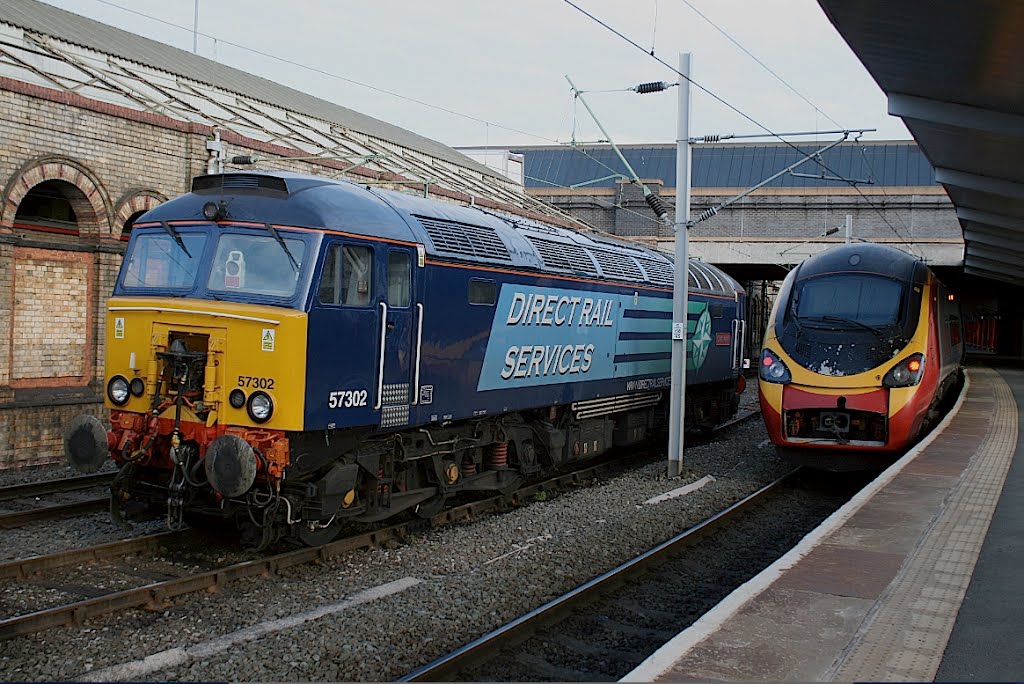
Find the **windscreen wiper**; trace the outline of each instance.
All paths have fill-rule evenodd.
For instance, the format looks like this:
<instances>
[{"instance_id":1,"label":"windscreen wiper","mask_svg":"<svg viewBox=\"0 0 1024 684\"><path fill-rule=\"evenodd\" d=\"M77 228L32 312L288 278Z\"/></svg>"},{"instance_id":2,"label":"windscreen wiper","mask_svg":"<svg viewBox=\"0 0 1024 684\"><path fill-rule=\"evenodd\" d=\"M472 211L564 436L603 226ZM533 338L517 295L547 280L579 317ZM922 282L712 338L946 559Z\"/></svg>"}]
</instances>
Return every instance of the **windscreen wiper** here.
<instances>
[{"instance_id":1,"label":"windscreen wiper","mask_svg":"<svg viewBox=\"0 0 1024 684\"><path fill-rule=\"evenodd\" d=\"M834 322L855 325L871 332L881 339L885 339L885 334L880 330L876 328L855 319L832 315L824 315L812 317L810 318L823 321Z\"/></svg>"},{"instance_id":2,"label":"windscreen wiper","mask_svg":"<svg viewBox=\"0 0 1024 684\"><path fill-rule=\"evenodd\" d=\"M287 246L285 241L268 221L264 225L284 251L291 263L291 264L296 272L300 271L300 267Z\"/></svg>"},{"instance_id":3,"label":"windscreen wiper","mask_svg":"<svg viewBox=\"0 0 1024 684\"><path fill-rule=\"evenodd\" d=\"M186 247L182 238L178 232L172 227L171 227L167 221L160 221L161 225L167 234L171 236L184 253L191 259L192 256Z\"/></svg>"}]
</instances>

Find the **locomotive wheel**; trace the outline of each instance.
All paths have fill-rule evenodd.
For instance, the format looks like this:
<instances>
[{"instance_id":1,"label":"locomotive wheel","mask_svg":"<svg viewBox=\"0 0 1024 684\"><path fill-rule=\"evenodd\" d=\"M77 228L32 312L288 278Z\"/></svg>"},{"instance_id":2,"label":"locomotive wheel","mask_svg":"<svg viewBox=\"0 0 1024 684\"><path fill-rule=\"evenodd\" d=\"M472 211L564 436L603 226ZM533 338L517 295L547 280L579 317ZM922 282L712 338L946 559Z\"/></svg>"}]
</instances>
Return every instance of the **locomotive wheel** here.
<instances>
[{"instance_id":1,"label":"locomotive wheel","mask_svg":"<svg viewBox=\"0 0 1024 684\"><path fill-rule=\"evenodd\" d=\"M415 515L423 519L430 519L439 513L444 509L448 496L441 494L437 494L422 502L414 507L413 511Z\"/></svg>"},{"instance_id":2,"label":"locomotive wheel","mask_svg":"<svg viewBox=\"0 0 1024 684\"><path fill-rule=\"evenodd\" d=\"M331 542L339 535L341 528L339 522L334 522L325 527L318 527L311 530L307 525L300 523L297 527L296 535L301 542L308 546L319 546Z\"/></svg>"}]
</instances>

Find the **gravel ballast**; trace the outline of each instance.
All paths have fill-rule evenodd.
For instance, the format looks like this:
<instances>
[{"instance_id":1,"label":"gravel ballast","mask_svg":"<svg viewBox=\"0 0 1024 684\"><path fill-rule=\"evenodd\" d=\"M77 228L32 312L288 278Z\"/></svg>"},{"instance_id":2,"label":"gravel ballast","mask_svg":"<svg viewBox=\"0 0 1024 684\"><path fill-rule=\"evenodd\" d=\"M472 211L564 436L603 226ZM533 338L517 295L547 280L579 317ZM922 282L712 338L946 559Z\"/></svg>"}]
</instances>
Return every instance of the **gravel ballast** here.
<instances>
[{"instance_id":1,"label":"gravel ballast","mask_svg":"<svg viewBox=\"0 0 1024 684\"><path fill-rule=\"evenodd\" d=\"M126 677L138 681L267 681L392 680L567 591L685 529L790 470L775 454L757 416L726 431L714 441L687 448L684 477L667 480L663 460L610 479L467 524L427 531L394 548L351 553L318 565L289 569L276 578L240 581L217 593L182 596L161 612L133 611L91 621L84 629L59 629L0 643L0 678L7 680L69 680L95 671L102 678L107 668L161 654ZM690 494L648 506L643 502L710 474L715 479ZM14 538L4 554L28 555L28 539ZM394 593L368 598L362 593L401 580ZM83 528L80 533L91 543L99 542ZM93 528L103 515L89 516ZM263 632L240 632L258 625Z\"/></svg>"}]
</instances>

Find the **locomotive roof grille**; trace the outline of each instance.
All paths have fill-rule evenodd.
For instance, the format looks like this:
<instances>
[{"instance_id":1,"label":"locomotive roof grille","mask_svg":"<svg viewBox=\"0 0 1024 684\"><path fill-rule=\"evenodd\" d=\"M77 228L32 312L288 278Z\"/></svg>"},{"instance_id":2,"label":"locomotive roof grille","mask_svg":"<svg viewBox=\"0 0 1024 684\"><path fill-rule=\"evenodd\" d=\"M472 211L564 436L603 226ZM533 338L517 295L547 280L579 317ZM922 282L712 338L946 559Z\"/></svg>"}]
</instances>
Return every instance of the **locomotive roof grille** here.
<instances>
[{"instance_id":1,"label":"locomotive roof grille","mask_svg":"<svg viewBox=\"0 0 1024 684\"><path fill-rule=\"evenodd\" d=\"M217 174L197 176L192 181L192 192L200 192L214 190L237 190L241 189L258 190L270 190L285 193L289 192L284 178L261 174L244 174L233 173L229 174Z\"/></svg>"},{"instance_id":2,"label":"locomotive roof grille","mask_svg":"<svg viewBox=\"0 0 1024 684\"><path fill-rule=\"evenodd\" d=\"M641 265L646 273L649 281L654 284L674 286L674 275L672 265L666 262L661 262L648 259L637 258L637 260Z\"/></svg>"},{"instance_id":3,"label":"locomotive roof grille","mask_svg":"<svg viewBox=\"0 0 1024 684\"><path fill-rule=\"evenodd\" d=\"M493 228L446 220L437 219L416 215L416 217L425 228L437 252L467 257L489 259L511 263L512 259L505 244Z\"/></svg>"},{"instance_id":4,"label":"locomotive roof grille","mask_svg":"<svg viewBox=\"0 0 1024 684\"><path fill-rule=\"evenodd\" d=\"M624 280L643 281L643 276L637 263L628 255L602 250L591 249L590 251L598 263L605 277Z\"/></svg>"},{"instance_id":5,"label":"locomotive roof grille","mask_svg":"<svg viewBox=\"0 0 1024 684\"><path fill-rule=\"evenodd\" d=\"M527 238L537 250L546 267L552 269L597 276L599 272L585 249L577 245L541 239L528 235Z\"/></svg>"}]
</instances>

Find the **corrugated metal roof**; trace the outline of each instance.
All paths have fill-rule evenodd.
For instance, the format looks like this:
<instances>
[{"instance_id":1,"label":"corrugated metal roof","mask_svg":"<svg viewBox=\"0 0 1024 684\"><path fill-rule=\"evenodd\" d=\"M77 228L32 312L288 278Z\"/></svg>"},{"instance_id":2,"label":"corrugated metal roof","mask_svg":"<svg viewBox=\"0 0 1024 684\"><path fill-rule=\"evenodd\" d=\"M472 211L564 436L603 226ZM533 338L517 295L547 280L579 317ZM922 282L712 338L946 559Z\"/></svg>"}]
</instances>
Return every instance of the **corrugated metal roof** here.
<instances>
[{"instance_id":1,"label":"corrugated metal roof","mask_svg":"<svg viewBox=\"0 0 1024 684\"><path fill-rule=\"evenodd\" d=\"M297 112L301 112L361 133L395 143L461 166L492 176L496 173L447 146L399 127L260 77L233 68L194 54L78 15L35 0L0 0L0 21L76 45L125 59Z\"/></svg>"},{"instance_id":2,"label":"corrugated metal roof","mask_svg":"<svg viewBox=\"0 0 1024 684\"><path fill-rule=\"evenodd\" d=\"M887 187L929 186L936 183L933 168L916 143L898 141L883 143L844 143L824 153L822 159L832 173L846 179L860 181L872 180L875 184ZM752 145L722 143L692 146L691 188L749 188L798 160L802 157L798 151L782 143ZM609 146L567 147L545 147L519 147L512 151L525 155L526 187L539 189L555 187L615 187L616 179L607 177L613 174L629 175L624 166ZM675 187L675 144L645 146L629 146L620 148L629 163L642 179L661 179L666 187ZM845 181L813 179L787 174L771 182L767 187L848 187ZM808 161L794 172L819 176L825 171L812 161ZM809 154L822 147L803 144L795 146L802 152Z\"/></svg>"}]
</instances>

